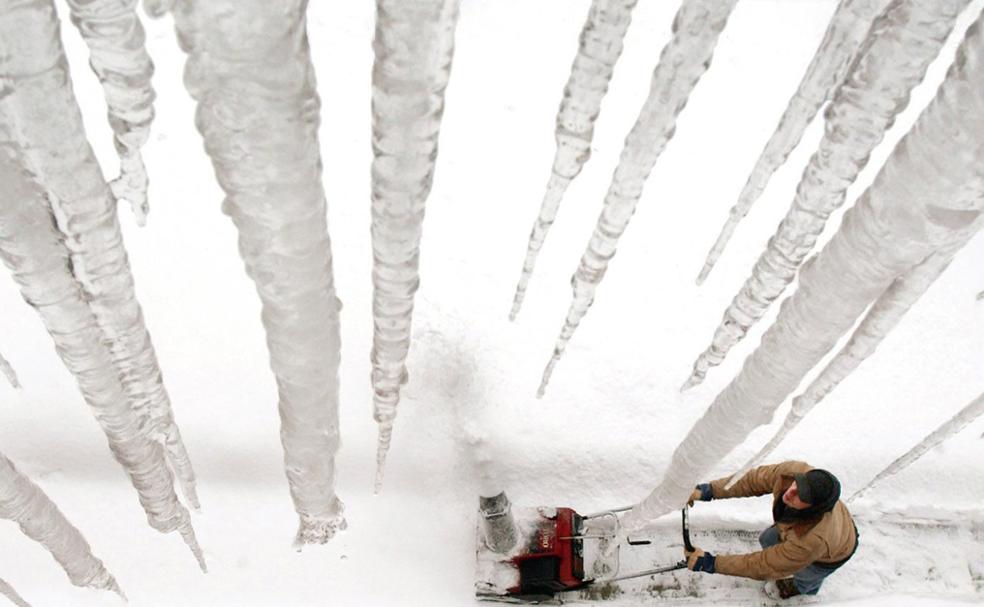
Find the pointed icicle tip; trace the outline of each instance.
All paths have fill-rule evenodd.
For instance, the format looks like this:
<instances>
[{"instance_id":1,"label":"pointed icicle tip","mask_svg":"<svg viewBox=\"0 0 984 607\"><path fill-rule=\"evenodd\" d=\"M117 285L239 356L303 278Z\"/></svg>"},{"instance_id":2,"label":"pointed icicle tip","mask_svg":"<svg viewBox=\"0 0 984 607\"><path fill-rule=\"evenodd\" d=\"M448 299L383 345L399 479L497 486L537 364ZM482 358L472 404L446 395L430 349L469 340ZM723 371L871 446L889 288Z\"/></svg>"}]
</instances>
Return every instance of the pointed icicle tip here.
<instances>
[{"instance_id":1,"label":"pointed icicle tip","mask_svg":"<svg viewBox=\"0 0 984 607\"><path fill-rule=\"evenodd\" d=\"M685 392L696 386L700 385L703 381L704 377L694 372L680 387L680 393Z\"/></svg>"},{"instance_id":2,"label":"pointed icicle tip","mask_svg":"<svg viewBox=\"0 0 984 607\"><path fill-rule=\"evenodd\" d=\"M110 591L120 597L124 603L128 604L129 602L128 598L122 590L118 584L115 579L110 576L110 585L105 589Z\"/></svg>"},{"instance_id":3,"label":"pointed icicle tip","mask_svg":"<svg viewBox=\"0 0 984 607\"><path fill-rule=\"evenodd\" d=\"M128 603L128 599L113 576L104 568L95 576L95 577L85 584L87 587L99 590L109 591L119 596L124 602Z\"/></svg>"},{"instance_id":4,"label":"pointed icicle tip","mask_svg":"<svg viewBox=\"0 0 984 607\"><path fill-rule=\"evenodd\" d=\"M540 383L536 393L536 398L541 399L544 395L548 384L552 376L553 371L559 358L559 356L555 353L550 360L544 369Z\"/></svg>"},{"instance_id":5,"label":"pointed icicle tip","mask_svg":"<svg viewBox=\"0 0 984 607\"><path fill-rule=\"evenodd\" d=\"M15 389L21 389L22 387L17 374L9 362L0 355L0 372L4 375L11 386Z\"/></svg>"},{"instance_id":6,"label":"pointed icicle tip","mask_svg":"<svg viewBox=\"0 0 984 607\"><path fill-rule=\"evenodd\" d=\"M179 528L179 532L186 544L192 552L202 572L207 574L207 566L202 549L199 544L193 528L188 520L186 520Z\"/></svg>"},{"instance_id":7,"label":"pointed icicle tip","mask_svg":"<svg viewBox=\"0 0 984 607\"><path fill-rule=\"evenodd\" d=\"M509 315L509 319L511 322L515 321L521 309L524 299L525 293L525 289L522 288L522 279L520 283L517 287L515 292L511 309Z\"/></svg>"},{"instance_id":8,"label":"pointed icicle tip","mask_svg":"<svg viewBox=\"0 0 984 607\"><path fill-rule=\"evenodd\" d=\"M697 286L701 286L706 280L714 266L711 264L705 263L698 275L695 282Z\"/></svg>"},{"instance_id":9,"label":"pointed icicle tip","mask_svg":"<svg viewBox=\"0 0 984 607\"><path fill-rule=\"evenodd\" d=\"M384 463L377 462L377 466L375 471L374 480L373 491L374 495L379 495L382 489L384 477ZM385 455L381 456L385 459Z\"/></svg>"},{"instance_id":10,"label":"pointed icicle tip","mask_svg":"<svg viewBox=\"0 0 984 607\"><path fill-rule=\"evenodd\" d=\"M382 489L386 460L392 437L393 426L392 421L385 421L380 423L378 437L375 475L374 480L374 494L378 495Z\"/></svg>"}]
</instances>

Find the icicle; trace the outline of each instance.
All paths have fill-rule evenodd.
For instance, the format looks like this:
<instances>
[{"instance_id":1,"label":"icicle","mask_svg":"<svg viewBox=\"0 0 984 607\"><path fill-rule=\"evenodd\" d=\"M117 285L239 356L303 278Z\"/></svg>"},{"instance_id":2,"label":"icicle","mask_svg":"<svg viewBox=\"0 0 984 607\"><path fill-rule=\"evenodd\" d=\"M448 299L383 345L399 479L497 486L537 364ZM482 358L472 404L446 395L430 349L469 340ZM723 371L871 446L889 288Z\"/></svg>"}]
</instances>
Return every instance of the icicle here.
<instances>
[{"instance_id":1,"label":"icicle","mask_svg":"<svg viewBox=\"0 0 984 607\"><path fill-rule=\"evenodd\" d=\"M162 447L149 430L153 423L148 408L131 407L101 330L84 294L72 273L71 257L43 193L9 158L10 147L0 129L0 182L6 187L0 194L0 257L12 272L26 302L36 309L55 343L57 352L78 383L82 393L107 437L111 451L127 473L136 489L151 526L162 532L179 530L204 570L201 551L194 538L188 513L178 501Z\"/></svg>"},{"instance_id":2,"label":"icicle","mask_svg":"<svg viewBox=\"0 0 984 607\"><path fill-rule=\"evenodd\" d=\"M635 124L626 139L620 159L604 202L604 207L587 248L572 279L573 299L551 358L544 371L536 396L542 397L554 369L575 330L593 302L595 292L616 250L617 243L634 213L645 183L659 156L674 134L676 121L698 81L709 66L716 42L737 0L684 0L674 20L672 39L664 48L653 74L649 95Z\"/></svg>"},{"instance_id":3,"label":"icicle","mask_svg":"<svg viewBox=\"0 0 984 607\"><path fill-rule=\"evenodd\" d=\"M828 108L825 135L805 171L790 209L754 267L752 273L725 312L709 347L695 361L692 373L682 388L687 389L702 382L709 369L720 364L730 350L764 314L772 302L781 295L816 242L830 214L842 205L847 190L867 163L870 154L893 123L896 115L906 107L911 89L922 80L929 65L938 54L958 16L969 0L896 0L876 22L850 73Z\"/></svg>"},{"instance_id":4,"label":"icicle","mask_svg":"<svg viewBox=\"0 0 984 607\"><path fill-rule=\"evenodd\" d=\"M4 595L15 607L31 607L16 591L11 585L1 578L0 579L0 594Z\"/></svg>"},{"instance_id":5,"label":"icicle","mask_svg":"<svg viewBox=\"0 0 984 607\"><path fill-rule=\"evenodd\" d=\"M601 102L607 91L614 67L623 49L623 40L631 21L631 13L639 0L592 0L587 20L580 34L578 50L566 85L556 121L556 150L550 176L537 218L531 230L526 255L510 313L510 320L514 320L519 312L536 263L537 256L554 221L566 189L590 158L595 119L599 116Z\"/></svg>"},{"instance_id":6,"label":"icicle","mask_svg":"<svg viewBox=\"0 0 984 607\"><path fill-rule=\"evenodd\" d=\"M149 409L155 422L147 428L166 444L166 452L189 502L197 508L194 473L173 418L170 401L163 385L159 365L137 301L113 199L86 138L81 116L71 87L69 74L58 31L58 23L51 0L25 0L8 11L9 18L2 20L3 35L0 39L0 85L9 89L9 94L0 97L0 121L7 125L13 143L23 151L22 161L36 182L42 185L53 205L58 225L67 238L73 271L80 283L102 331L110 342L110 351L128 395L138 409Z\"/></svg>"},{"instance_id":7,"label":"icicle","mask_svg":"<svg viewBox=\"0 0 984 607\"><path fill-rule=\"evenodd\" d=\"M698 481L757 426L768 422L776 409L814 365L836 344L867 306L899 276L938 249L946 249L972 234L984 209L984 94L979 84L984 76L984 34L980 19L969 30L937 95L893 152L873 184L845 216L842 226L822 252L801 270L798 290L783 303L776 321L747 360L738 376L721 392L677 448L662 481L645 500L633 508L625 524L636 527L682 505Z\"/></svg>"},{"instance_id":8,"label":"icicle","mask_svg":"<svg viewBox=\"0 0 984 607\"><path fill-rule=\"evenodd\" d=\"M888 6L889 0L840 0L816 53L774 132L762 151L736 203L729 211L729 217L709 252L696 282L702 284L723 252L736 228L765 189L772 175L785 161L801 140L803 134L822 105L831 98L845 77L873 21Z\"/></svg>"},{"instance_id":9,"label":"icicle","mask_svg":"<svg viewBox=\"0 0 984 607\"><path fill-rule=\"evenodd\" d=\"M148 176L139 150L148 140L154 113L153 103L155 96L151 83L154 68L146 49L144 29L136 13L137 0L68 0L73 24L78 28L90 51L90 65L102 84L109 112L109 121L115 136L114 142L120 161L120 176L110 184L114 197L128 201L139 225L145 225L148 211L147 192Z\"/></svg>"},{"instance_id":10,"label":"icicle","mask_svg":"<svg viewBox=\"0 0 984 607\"><path fill-rule=\"evenodd\" d=\"M301 521L294 546L325 542L346 525L335 489L335 455L339 446L338 403L338 371L340 359L339 313L341 305L335 293L317 134L320 108L306 30L306 1L226 0L199 2L184 0L176 4L173 14L179 39L188 56L185 72L185 85L198 103L196 122L226 197L222 207L238 228L240 253L261 299L271 366L277 380L285 467L292 499Z\"/></svg>"},{"instance_id":11,"label":"icicle","mask_svg":"<svg viewBox=\"0 0 984 607\"><path fill-rule=\"evenodd\" d=\"M956 434L984 413L984 393L962 409L911 449L895 460L879 473L863 487L854 493L847 501L851 502L860 497L878 483L886 478L894 475L910 465L930 450Z\"/></svg>"},{"instance_id":12,"label":"icicle","mask_svg":"<svg viewBox=\"0 0 984 607\"><path fill-rule=\"evenodd\" d=\"M58 508L38 486L17 470L11 461L0 453L0 517L16 522L27 536L40 543L47 549L66 572L73 585L111 591L123 596L119 586L100 560L92 555L90 546L78 530L69 522Z\"/></svg>"},{"instance_id":13,"label":"icicle","mask_svg":"<svg viewBox=\"0 0 984 607\"><path fill-rule=\"evenodd\" d=\"M3 356L0 352L0 370L12 387L16 389L22 388L14 368Z\"/></svg>"},{"instance_id":14,"label":"icicle","mask_svg":"<svg viewBox=\"0 0 984 607\"><path fill-rule=\"evenodd\" d=\"M761 450L754 456L732 477L727 486L729 488L739 481L747 472L762 463L810 411L865 360L874 352L883 339L898 323L909 309L926 291L948 266L953 256L952 252L938 251L895 280L889 288L872 305L850 339L805 390L793 400L792 406L781 427Z\"/></svg>"},{"instance_id":15,"label":"icicle","mask_svg":"<svg viewBox=\"0 0 984 607\"><path fill-rule=\"evenodd\" d=\"M377 0L377 10L372 97L373 121L372 210L374 340L371 358L374 396L374 417L379 425L375 490L380 491L401 387L407 380L406 359L410 344L413 301L419 282L419 249L425 205L432 184L446 87L449 80L459 0Z\"/></svg>"}]
</instances>

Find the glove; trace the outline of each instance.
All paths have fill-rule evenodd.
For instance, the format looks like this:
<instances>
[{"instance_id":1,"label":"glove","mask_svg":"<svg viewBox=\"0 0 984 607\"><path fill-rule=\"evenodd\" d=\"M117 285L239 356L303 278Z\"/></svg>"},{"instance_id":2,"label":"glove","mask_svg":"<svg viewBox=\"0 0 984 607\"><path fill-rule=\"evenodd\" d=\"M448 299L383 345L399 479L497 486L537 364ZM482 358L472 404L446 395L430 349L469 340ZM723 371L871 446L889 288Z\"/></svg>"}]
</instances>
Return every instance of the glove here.
<instances>
[{"instance_id":1,"label":"glove","mask_svg":"<svg viewBox=\"0 0 984 607\"><path fill-rule=\"evenodd\" d=\"M694 551L690 552L684 550L688 569L696 572L715 573L715 556L702 550L694 546Z\"/></svg>"},{"instance_id":2,"label":"glove","mask_svg":"<svg viewBox=\"0 0 984 607\"><path fill-rule=\"evenodd\" d=\"M713 498L713 489L709 483L704 483L696 486L688 501L688 506L693 506L694 501L711 501Z\"/></svg>"}]
</instances>

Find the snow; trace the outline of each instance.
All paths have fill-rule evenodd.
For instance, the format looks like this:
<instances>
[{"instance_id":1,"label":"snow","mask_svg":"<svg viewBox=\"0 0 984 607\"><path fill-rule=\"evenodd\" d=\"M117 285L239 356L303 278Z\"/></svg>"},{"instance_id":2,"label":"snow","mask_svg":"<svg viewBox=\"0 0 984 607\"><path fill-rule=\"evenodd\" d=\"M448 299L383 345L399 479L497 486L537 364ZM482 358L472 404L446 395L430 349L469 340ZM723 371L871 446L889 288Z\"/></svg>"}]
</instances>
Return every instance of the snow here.
<instances>
[{"instance_id":1,"label":"snow","mask_svg":"<svg viewBox=\"0 0 984 607\"><path fill-rule=\"evenodd\" d=\"M381 495L372 496L376 430L371 414L371 250L369 238L370 94L372 2L315 2L310 4L310 37L322 103L321 143L338 293L342 300L341 435L336 484L350 526L326 544L297 553L290 546L296 522L283 470L275 385L269 365L256 294L237 253L235 228L219 209L222 197L193 121L193 105L181 82L184 58L177 48L170 18L147 22L149 50L156 64L157 118L144 151L153 206L145 229L122 222L137 290L180 427L197 472L203 512L192 517L210 567L204 576L174 539L154 532L33 310L24 305L11 280L0 279L0 327L5 355L20 375L23 391L0 383L0 445L78 527L136 605L472 605L476 512L480 485L506 490L514 506L570 506L585 512L637 502L657 484L677 443L734 373L772 318L768 316L712 378L684 396L676 388L782 215L821 131L815 123L786 167L780 170L703 288L693 286L694 272L816 49L835 2L739 2L715 52L715 60L678 121L678 135L659 160L591 315L569 347L544 400L533 398L543 358L570 299L569 279L597 216L624 139L645 97L655 61L667 38L677 3L639 3L596 128L592 160L572 186L517 323L507 321L515 278L554 150L554 119L589 4L587 0L463 1L433 190L428 205L407 383ZM846 494L855 490L981 392L984 321L978 301L984 238L977 236L866 363L790 434L773 459L800 458L838 473ZM954 549L945 536L913 535L866 553L833 576L818 597L826 605L943 605L982 600L955 571ZM960 434L868 493L852 510L870 520L917 517L984 523L980 418ZM0 575L31 604L115 605L119 600L71 585L49 554L9 523L0 525ZM87 67L85 45L69 25L63 32L90 136L108 179L118 172L101 89ZM692 519L695 537L711 525L757 529L768 524L768 505L757 499L701 504ZM954 53L949 47L847 197L854 200L929 99ZM788 406L724 459L711 476L729 475L770 436ZM890 553L914 545L926 555L898 575ZM689 604L736 604L726 590L715 591ZM682 572L680 579L722 584L724 579ZM652 605L655 601L622 597L621 604ZM756 588L754 581L735 579L738 588ZM700 547L720 549L709 536Z\"/></svg>"}]
</instances>

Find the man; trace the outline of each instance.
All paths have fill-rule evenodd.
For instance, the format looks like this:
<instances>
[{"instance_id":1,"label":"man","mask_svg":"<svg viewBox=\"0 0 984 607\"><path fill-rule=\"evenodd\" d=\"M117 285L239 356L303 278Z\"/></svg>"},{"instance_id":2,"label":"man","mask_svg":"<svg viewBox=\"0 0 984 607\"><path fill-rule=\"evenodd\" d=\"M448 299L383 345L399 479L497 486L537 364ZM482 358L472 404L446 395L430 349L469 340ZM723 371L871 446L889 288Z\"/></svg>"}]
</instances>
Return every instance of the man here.
<instances>
[{"instance_id":1,"label":"man","mask_svg":"<svg viewBox=\"0 0 984 607\"><path fill-rule=\"evenodd\" d=\"M803 462L790 461L779 464L763 466L751 470L730 489L725 489L730 477L698 485L689 502L773 494L772 512L774 524L761 533L759 540L763 550L741 555L714 555L695 547L693 552L685 552L689 570L745 577L761 580L775 580L781 598L788 598L799 594L812 595L817 593L824 579L849 560L857 549L859 541L857 529L846 506L840 500L840 482L827 470L815 469Z\"/></svg>"}]
</instances>

